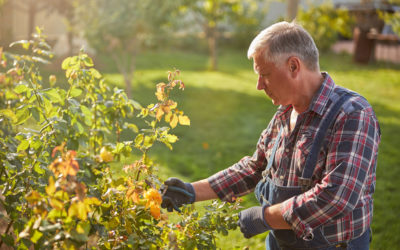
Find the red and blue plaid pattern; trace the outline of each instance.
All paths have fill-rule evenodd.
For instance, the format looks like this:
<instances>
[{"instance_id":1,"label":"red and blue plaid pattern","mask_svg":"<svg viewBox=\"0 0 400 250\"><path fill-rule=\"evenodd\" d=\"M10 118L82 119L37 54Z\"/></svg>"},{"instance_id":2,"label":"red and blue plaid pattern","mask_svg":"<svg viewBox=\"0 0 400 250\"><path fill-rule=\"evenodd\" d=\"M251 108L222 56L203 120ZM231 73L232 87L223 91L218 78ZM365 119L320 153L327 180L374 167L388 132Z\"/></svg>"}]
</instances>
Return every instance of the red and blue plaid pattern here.
<instances>
[{"instance_id":1,"label":"red and blue plaid pattern","mask_svg":"<svg viewBox=\"0 0 400 250\"><path fill-rule=\"evenodd\" d=\"M313 187L305 193L286 200L282 205L282 215L299 237L310 238L314 229L322 229L328 242L335 243L348 241L360 235L370 227L372 216L372 195L375 189L376 173L376 163L380 138L380 130L378 122L373 110L367 101L357 93L343 106L333 125L328 131L322 146L313 175ZM247 156L243 158L236 164L209 177L208 181L221 200L230 201L235 197L243 196L253 191L256 185L262 179L262 172L265 168L280 128L283 128L282 138L275 155L271 173L272 180L277 184L283 186L298 186L298 179L301 175L304 167L306 158L310 150L321 121L331 108L332 100L338 96L338 92L343 92L343 88L335 85L328 73L324 73L325 81L312 101L308 110L298 116L295 129L290 133L289 127L291 106L279 107L276 113L268 126L262 133L253 156Z\"/></svg>"}]
</instances>

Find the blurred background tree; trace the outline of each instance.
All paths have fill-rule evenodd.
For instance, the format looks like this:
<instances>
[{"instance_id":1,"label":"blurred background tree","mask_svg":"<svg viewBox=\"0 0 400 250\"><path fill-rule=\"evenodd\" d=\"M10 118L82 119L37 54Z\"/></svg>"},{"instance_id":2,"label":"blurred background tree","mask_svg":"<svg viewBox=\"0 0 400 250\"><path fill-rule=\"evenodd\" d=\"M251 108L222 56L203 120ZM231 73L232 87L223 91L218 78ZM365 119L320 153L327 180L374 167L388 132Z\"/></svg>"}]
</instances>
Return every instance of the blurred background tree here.
<instances>
[{"instance_id":1,"label":"blurred background tree","mask_svg":"<svg viewBox=\"0 0 400 250\"><path fill-rule=\"evenodd\" d=\"M188 22L188 25L193 26L199 26L203 32L207 41L210 62L209 66L211 70L217 70L218 59L218 40L221 38L224 31L234 30L238 33L233 32L234 35L239 35L235 38L240 38L242 32L246 32L246 36L252 37L252 34L258 27L266 11L265 6L268 1L254 0L187 0L180 9L182 13L192 17L192 22Z\"/></svg>"},{"instance_id":2,"label":"blurred background tree","mask_svg":"<svg viewBox=\"0 0 400 250\"><path fill-rule=\"evenodd\" d=\"M48 13L56 12L62 17L66 28L68 49L68 56L72 56L75 53L73 44L74 36L78 33L77 29L78 19L76 18L76 14L75 10L77 6L78 2L77 0L43 0L46 4Z\"/></svg>"},{"instance_id":3,"label":"blurred background tree","mask_svg":"<svg viewBox=\"0 0 400 250\"><path fill-rule=\"evenodd\" d=\"M388 0L387 2L390 4L396 5L397 9L397 11L393 12L384 12L380 11L379 14L379 16L383 19L386 24L390 25L394 33L400 36L400 0Z\"/></svg>"},{"instance_id":4,"label":"blurred background tree","mask_svg":"<svg viewBox=\"0 0 400 250\"><path fill-rule=\"evenodd\" d=\"M319 5L311 4L307 10L301 8L299 10L296 19L298 23L302 25L305 29L309 31L313 38L317 46L321 51L325 51L329 50L334 43L338 40L339 34L343 36L348 38L352 36L352 30L354 26L354 22L353 18L349 15L348 10L343 8L335 8L331 2L325 2Z\"/></svg>"},{"instance_id":5,"label":"blurred background tree","mask_svg":"<svg viewBox=\"0 0 400 250\"><path fill-rule=\"evenodd\" d=\"M77 11L84 36L90 45L98 52L108 55L113 60L124 79L128 96L132 98L132 81L135 68L135 62L136 56L146 48L155 46L156 41L161 37L169 34L162 29L167 25L171 13L175 11L179 5L179 1L149 0L150 1L134 0L79 0L77 7Z\"/></svg>"},{"instance_id":6,"label":"blurred background tree","mask_svg":"<svg viewBox=\"0 0 400 250\"><path fill-rule=\"evenodd\" d=\"M26 36L26 39L30 38L35 31L35 20L37 13L42 11L49 7L48 3L50 2L51 4L51 1L43 0L20 0L18 1L10 1L14 8L26 13L28 17L27 21L27 25L28 29ZM1 0L4 2L10 0Z\"/></svg>"}]
</instances>

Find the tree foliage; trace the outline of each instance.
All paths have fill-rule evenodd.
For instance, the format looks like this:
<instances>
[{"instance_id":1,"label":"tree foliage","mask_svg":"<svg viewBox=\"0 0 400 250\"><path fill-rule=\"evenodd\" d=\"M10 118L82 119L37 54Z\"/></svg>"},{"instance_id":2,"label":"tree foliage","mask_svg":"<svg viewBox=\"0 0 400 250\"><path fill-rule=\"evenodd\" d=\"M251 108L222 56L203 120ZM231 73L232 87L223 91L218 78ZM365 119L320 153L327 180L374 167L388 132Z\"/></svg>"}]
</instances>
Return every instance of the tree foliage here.
<instances>
[{"instance_id":1,"label":"tree foliage","mask_svg":"<svg viewBox=\"0 0 400 250\"><path fill-rule=\"evenodd\" d=\"M157 43L157 38L163 34L162 27L166 25L171 12L175 10L179 1L174 1L152 0L147 1L135 0L79 0L78 15L82 23L82 29L87 40L92 47L99 53L104 53L110 56L116 64L118 69L123 76L126 84L126 93L131 97L131 83L135 67L135 58L142 50Z\"/></svg>"},{"instance_id":2,"label":"tree foliage","mask_svg":"<svg viewBox=\"0 0 400 250\"><path fill-rule=\"evenodd\" d=\"M63 87L58 86L59 80L53 75L45 80L40 73L39 65L47 62L53 56L39 29L33 40L18 41L12 44L25 50L27 54L13 54L0 50L0 188L2 192L1 205L5 210L0 213L0 219L8 225L1 236L0 247L4 244L22 249L56 249L60 248L77 249L83 246L104 249L140 249L159 248L186 249L196 247L200 249L215 248L216 232L225 234L236 227L237 215L227 212L237 208L238 204L229 205L214 203L207 207L205 214L200 214L192 207L185 207L177 223L171 223L160 208L161 195L158 191L161 181L157 176L156 165L149 157L149 151L155 143L159 142L171 149L178 137L170 132L177 125L190 125L190 119L169 96L171 91L184 88L183 82L178 79L180 71L168 72L167 82L156 85L156 102L145 107L128 97L123 90L110 87L94 67L92 59L85 53L66 58L62 64L68 86ZM124 174L116 176L110 169L112 164L127 158L135 160L123 168ZM134 116L141 118L146 126L141 128L127 119ZM132 140L122 140L120 134L131 130Z\"/></svg>"},{"instance_id":3,"label":"tree foliage","mask_svg":"<svg viewBox=\"0 0 400 250\"><path fill-rule=\"evenodd\" d=\"M261 18L258 14L263 11L261 1L255 0L200 0L192 1L188 0L182 5L181 10L183 13L192 17L194 21L190 26L200 26L200 28L203 32L207 41L209 51L210 63L210 69L216 70L217 68L218 41L224 28L227 29L231 28L234 31L239 25L240 28L253 26L258 24L261 22ZM247 29L247 31L247 36L249 33Z\"/></svg>"},{"instance_id":4,"label":"tree foliage","mask_svg":"<svg viewBox=\"0 0 400 250\"><path fill-rule=\"evenodd\" d=\"M306 10L300 8L296 19L312 36L317 46L321 50L327 50L337 41L339 33L340 34L346 37L351 37L352 33L352 29L355 21L351 18L346 9L338 8L333 7L332 3L328 2L318 5L312 5Z\"/></svg>"},{"instance_id":5,"label":"tree foliage","mask_svg":"<svg viewBox=\"0 0 400 250\"><path fill-rule=\"evenodd\" d=\"M390 25L393 31L396 35L400 36L400 0L389 0L388 2L393 5L397 6L398 10L392 13L388 12L379 11L378 13L381 19L382 18L386 24Z\"/></svg>"}]
</instances>

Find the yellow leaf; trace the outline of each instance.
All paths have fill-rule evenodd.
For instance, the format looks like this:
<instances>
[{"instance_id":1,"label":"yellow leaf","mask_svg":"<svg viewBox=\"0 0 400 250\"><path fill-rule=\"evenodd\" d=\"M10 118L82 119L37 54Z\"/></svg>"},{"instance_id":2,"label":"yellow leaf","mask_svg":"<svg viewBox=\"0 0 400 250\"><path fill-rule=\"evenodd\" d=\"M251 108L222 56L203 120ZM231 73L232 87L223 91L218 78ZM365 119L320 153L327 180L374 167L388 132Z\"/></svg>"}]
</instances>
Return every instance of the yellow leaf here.
<instances>
[{"instance_id":1,"label":"yellow leaf","mask_svg":"<svg viewBox=\"0 0 400 250\"><path fill-rule=\"evenodd\" d=\"M166 114L164 118L165 118L165 122L170 123L172 115L173 115L172 112L170 112Z\"/></svg>"},{"instance_id":2,"label":"yellow leaf","mask_svg":"<svg viewBox=\"0 0 400 250\"><path fill-rule=\"evenodd\" d=\"M79 210L77 206L77 203L72 203L68 210L68 216L73 218L78 216L79 212Z\"/></svg>"},{"instance_id":3,"label":"yellow leaf","mask_svg":"<svg viewBox=\"0 0 400 250\"><path fill-rule=\"evenodd\" d=\"M84 221L87 219L87 213L90 212L90 207L83 202L78 202L71 204L71 205L68 211L68 215L71 217L76 217Z\"/></svg>"},{"instance_id":4,"label":"yellow leaf","mask_svg":"<svg viewBox=\"0 0 400 250\"><path fill-rule=\"evenodd\" d=\"M157 98L159 101L163 101L164 97L164 93L160 92L156 92L155 94Z\"/></svg>"},{"instance_id":5,"label":"yellow leaf","mask_svg":"<svg viewBox=\"0 0 400 250\"><path fill-rule=\"evenodd\" d=\"M187 117L189 116L181 115L179 117L179 123L182 125L188 125L189 127L190 123L190 119Z\"/></svg>"},{"instance_id":6,"label":"yellow leaf","mask_svg":"<svg viewBox=\"0 0 400 250\"><path fill-rule=\"evenodd\" d=\"M128 199L130 199L135 203L139 203L139 198L140 200L139 194L138 194L136 189L135 188L132 188L128 189L128 190L126 194Z\"/></svg>"},{"instance_id":7,"label":"yellow leaf","mask_svg":"<svg viewBox=\"0 0 400 250\"><path fill-rule=\"evenodd\" d=\"M126 224L125 228L128 234L132 234L133 230L132 232L132 226L130 221L128 220L126 220L125 223Z\"/></svg>"},{"instance_id":8,"label":"yellow leaf","mask_svg":"<svg viewBox=\"0 0 400 250\"><path fill-rule=\"evenodd\" d=\"M160 121L164 113L163 109L162 108L158 108L156 112L156 118L159 122Z\"/></svg>"},{"instance_id":9,"label":"yellow leaf","mask_svg":"<svg viewBox=\"0 0 400 250\"><path fill-rule=\"evenodd\" d=\"M175 114L174 113L172 119L170 123L171 128L175 128L178 122L178 116Z\"/></svg>"},{"instance_id":10,"label":"yellow leaf","mask_svg":"<svg viewBox=\"0 0 400 250\"><path fill-rule=\"evenodd\" d=\"M29 203L33 205L34 204L35 204L40 200L41 200L42 197L41 197L40 193L36 192L38 191L33 190L33 191L29 193L26 197L26 199Z\"/></svg>"},{"instance_id":11,"label":"yellow leaf","mask_svg":"<svg viewBox=\"0 0 400 250\"><path fill-rule=\"evenodd\" d=\"M62 210L64 207L64 206L63 202L59 201L59 200L54 198L50 198L49 200L50 204L54 209L58 210Z\"/></svg>"},{"instance_id":12,"label":"yellow leaf","mask_svg":"<svg viewBox=\"0 0 400 250\"><path fill-rule=\"evenodd\" d=\"M166 137L169 143L175 143L178 139L178 137L176 135L168 134L167 133Z\"/></svg>"},{"instance_id":13,"label":"yellow leaf","mask_svg":"<svg viewBox=\"0 0 400 250\"><path fill-rule=\"evenodd\" d=\"M45 189L47 194L50 196L52 196L56 190L55 182L53 176L50 176L49 179L49 183L46 187Z\"/></svg>"},{"instance_id":14,"label":"yellow leaf","mask_svg":"<svg viewBox=\"0 0 400 250\"><path fill-rule=\"evenodd\" d=\"M165 96L164 90L166 86L166 84L164 83L159 83L158 85L157 83L156 91L155 96L156 94L157 99L161 101L164 100Z\"/></svg>"},{"instance_id":15,"label":"yellow leaf","mask_svg":"<svg viewBox=\"0 0 400 250\"><path fill-rule=\"evenodd\" d=\"M88 197L84 199L84 203L87 205L93 205L97 206L101 205L101 203L97 198L93 197Z\"/></svg>"},{"instance_id":16,"label":"yellow leaf","mask_svg":"<svg viewBox=\"0 0 400 250\"><path fill-rule=\"evenodd\" d=\"M102 147L100 153L100 158L102 162L111 162L113 159L113 155L112 153L108 151L106 147Z\"/></svg>"}]
</instances>

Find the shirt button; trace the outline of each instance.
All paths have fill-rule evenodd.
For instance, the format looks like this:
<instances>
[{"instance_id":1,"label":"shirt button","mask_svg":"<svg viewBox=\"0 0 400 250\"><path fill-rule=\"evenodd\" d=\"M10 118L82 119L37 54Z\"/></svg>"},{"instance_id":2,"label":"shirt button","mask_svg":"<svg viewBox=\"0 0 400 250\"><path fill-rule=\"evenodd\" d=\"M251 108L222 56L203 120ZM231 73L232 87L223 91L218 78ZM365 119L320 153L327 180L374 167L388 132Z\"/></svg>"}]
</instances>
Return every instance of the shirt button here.
<instances>
[{"instance_id":1,"label":"shirt button","mask_svg":"<svg viewBox=\"0 0 400 250\"><path fill-rule=\"evenodd\" d=\"M288 153L289 151L288 147L287 149L286 147L285 152Z\"/></svg>"},{"instance_id":2,"label":"shirt button","mask_svg":"<svg viewBox=\"0 0 400 250\"><path fill-rule=\"evenodd\" d=\"M279 177L282 181L284 178L284 176L282 175Z\"/></svg>"}]
</instances>

